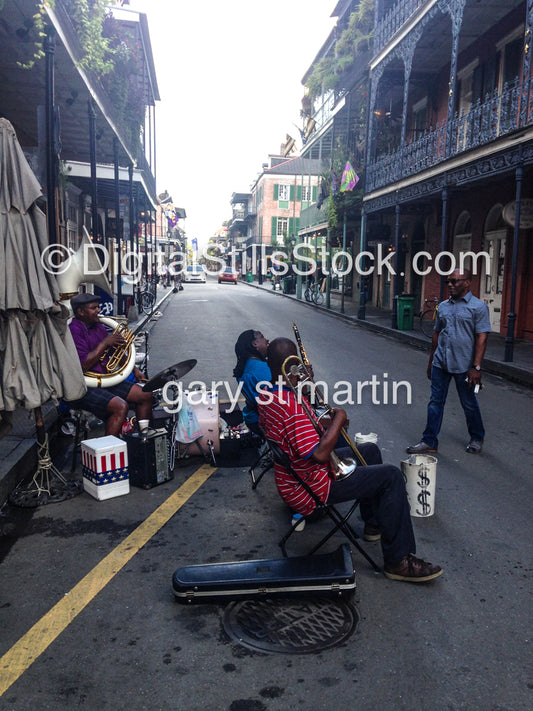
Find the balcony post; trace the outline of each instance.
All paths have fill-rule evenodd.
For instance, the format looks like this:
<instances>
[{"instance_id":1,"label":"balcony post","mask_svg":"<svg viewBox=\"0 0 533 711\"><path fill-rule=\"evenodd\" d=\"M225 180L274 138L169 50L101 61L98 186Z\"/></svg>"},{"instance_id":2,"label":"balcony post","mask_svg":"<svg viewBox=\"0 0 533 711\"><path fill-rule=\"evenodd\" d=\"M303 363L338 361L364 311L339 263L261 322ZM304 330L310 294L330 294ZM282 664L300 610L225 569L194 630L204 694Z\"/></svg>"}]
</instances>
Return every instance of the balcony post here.
<instances>
[{"instance_id":1,"label":"balcony post","mask_svg":"<svg viewBox=\"0 0 533 711\"><path fill-rule=\"evenodd\" d=\"M57 230L56 188L57 184L57 158L55 108L55 29L48 27L44 45L46 58L45 69L45 116L46 140L47 219L49 244L57 244L58 237Z\"/></svg>"},{"instance_id":2,"label":"balcony post","mask_svg":"<svg viewBox=\"0 0 533 711\"><path fill-rule=\"evenodd\" d=\"M362 320L366 320L366 291L365 286L367 277L362 274L362 262L359 260L359 271L358 275L359 283L359 299L358 318ZM360 254L366 250L366 216L364 203L361 209Z\"/></svg>"},{"instance_id":3,"label":"balcony post","mask_svg":"<svg viewBox=\"0 0 533 711\"><path fill-rule=\"evenodd\" d=\"M442 209L441 232L441 252L445 252L447 243L447 232L448 210L448 188L444 188L442 192ZM445 279L444 275L440 275L440 286L439 301L443 301L444 297Z\"/></svg>"},{"instance_id":4,"label":"balcony post","mask_svg":"<svg viewBox=\"0 0 533 711\"><path fill-rule=\"evenodd\" d=\"M399 249L400 227L400 205L398 201L395 207L395 248L394 269L395 273L394 280L394 295L392 309L392 318L391 327L396 330L398 329L397 306L399 293L400 281L398 277L399 259Z\"/></svg>"},{"instance_id":5,"label":"balcony post","mask_svg":"<svg viewBox=\"0 0 533 711\"><path fill-rule=\"evenodd\" d=\"M504 362L513 362L513 356L515 335L516 315L515 309L516 301L517 271L518 257L520 218L521 197L523 174L523 168L520 164L516 170L516 175L515 220L513 238L512 265L511 290L510 301L510 310L508 314L508 321L507 332L505 340L505 349Z\"/></svg>"},{"instance_id":6,"label":"balcony post","mask_svg":"<svg viewBox=\"0 0 533 711\"><path fill-rule=\"evenodd\" d=\"M452 34L453 38L452 47L452 53L450 66L449 85L447 116L446 141L446 157L450 156L452 152L452 141L453 119L457 81L457 68L459 39L463 16L463 13L466 0L456 0L452 3L450 12L452 24Z\"/></svg>"},{"instance_id":7,"label":"balcony post","mask_svg":"<svg viewBox=\"0 0 533 711\"><path fill-rule=\"evenodd\" d=\"M117 274L117 310L119 314L125 313L125 308L122 302L122 281L121 277L122 271L122 239L120 229L120 204L119 159L119 146L118 139L115 135L113 139L114 159L114 191L115 213L115 219L116 231L115 235L117 250L117 259L118 263Z\"/></svg>"},{"instance_id":8,"label":"balcony post","mask_svg":"<svg viewBox=\"0 0 533 711\"><path fill-rule=\"evenodd\" d=\"M89 97L88 104L89 132L90 166L91 200L92 236L94 242L99 242L98 225L98 201L97 178L96 147L96 115L93 100Z\"/></svg>"},{"instance_id":9,"label":"balcony post","mask_svg":"<svg viewBox=\"0 0 533 711\"><path fill-rule=\"evenodd\" d=\"M530 94L530 82L531 74L533 17L533 2L530 0L526 5L525 31L524 40L524 47L522 67L521 92L520 103L519 123L520 127L525 126L528 122Z\"/></svg>"}]
</instances>

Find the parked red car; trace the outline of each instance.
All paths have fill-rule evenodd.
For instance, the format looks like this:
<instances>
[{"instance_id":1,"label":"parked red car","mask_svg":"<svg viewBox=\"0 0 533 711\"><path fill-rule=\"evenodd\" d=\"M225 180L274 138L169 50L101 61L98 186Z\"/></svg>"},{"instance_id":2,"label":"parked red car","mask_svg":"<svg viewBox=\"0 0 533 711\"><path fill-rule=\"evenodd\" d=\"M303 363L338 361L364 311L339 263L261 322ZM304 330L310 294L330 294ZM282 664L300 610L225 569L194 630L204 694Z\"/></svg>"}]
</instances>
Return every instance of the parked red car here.
<instances>
[{"instance_id":1,"label":"parked red car","mask_svg":"<svg viewBox=\"0 0 533 711\"><path fill-rule=\"evenodd\" d=\"M239 273L231 267L226 267L218 276L218 283L227 282L237 284Z\"/></svg>"}]
</instances>

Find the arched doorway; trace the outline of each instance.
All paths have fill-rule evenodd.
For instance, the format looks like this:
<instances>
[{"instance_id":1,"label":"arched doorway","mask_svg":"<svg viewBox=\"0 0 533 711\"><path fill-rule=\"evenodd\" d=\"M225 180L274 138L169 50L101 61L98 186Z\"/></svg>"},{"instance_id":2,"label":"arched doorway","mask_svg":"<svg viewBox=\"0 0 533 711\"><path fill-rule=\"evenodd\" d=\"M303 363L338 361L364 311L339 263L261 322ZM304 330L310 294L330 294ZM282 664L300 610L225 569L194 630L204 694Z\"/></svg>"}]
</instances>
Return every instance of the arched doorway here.
<instances>
[{"instance_id":1,"label":"arched doorway","mask_svg":"<svg viewBox=\"0 0 533 711\"><path fill-rule=\"evenodd\" d=\"M471 221L471 217L468 211L461 212L456 221L455 226L453 240L453 254L455 258L457 267L461 266L462 262L461 257L461 253L463 254L471 251L472 232Z\"/></svg>"},{"instance_id":2,"label":"arched doorway","mask_svg":"<svg viewBox=\"0 0 533 711\"><path fill-rule=\"evenodd\" d=\"M489 309L491 327L493 331L500 332L501 322L501 313L504 275L505 255L507 230L502 215L503 205L496 204L490 209L485 221L483 249L489 256L488 264L485 268L486 260L482 261L483 267L481 279L481 292L480 296L487 305Z\"/></svg>"}]
</instances>

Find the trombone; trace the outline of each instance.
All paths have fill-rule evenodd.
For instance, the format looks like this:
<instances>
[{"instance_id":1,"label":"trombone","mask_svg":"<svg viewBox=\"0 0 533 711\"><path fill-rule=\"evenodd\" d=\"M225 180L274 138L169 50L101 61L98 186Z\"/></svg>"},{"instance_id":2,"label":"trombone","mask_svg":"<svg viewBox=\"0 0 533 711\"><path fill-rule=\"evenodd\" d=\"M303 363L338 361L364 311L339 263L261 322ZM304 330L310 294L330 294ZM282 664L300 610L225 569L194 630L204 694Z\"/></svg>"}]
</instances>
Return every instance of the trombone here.
<instances>
[{"instance_id":1,"label":"trombone","mask_svg":"<svg viewBox=\"0 0 533 711\"><path fill-rule=\"evenodd\" d=\"M318 396L319 402L316 409L322 410L321 414L318 416L318 420L327 415L331 414L332 409L325 401L322 392L314 382L309 370L310 363L301 339L299 331L294 321L292 325L299 350L301 355L301 359L296 356L290 358L296 358L299 362L297 366L299 370L298 377L304 376L300 383L308 382L312 383L315 396ZM357 447L345 428L342 428L340 432L341 435L356 457L362 466L366 466L366 462ZM289 358L283 363L285 364Z\"/></svg>"},{"instance_id":2,"label":"trombone","mask_svg":"<svg viewBox=\"0 0 533 711\"><path fill-rule=\"evenodd\" d=\"M326 430L319 420L327 414L331 413L331 409L324 404L325 411L321 415L317 417L306 398L292 381L290 376L296 376L300 387L307 382L313 382L310 374L307 368L303 362L297 355L286 357L283 363L281 369L283 375L289 387L302 407L306 415L318 434L322 436ZM339 481L344 479L351 475L356 467L356 461L350 458L342 459L336 452L332 451L330 456L335 480Z\"/></svg>"}]
</instances>

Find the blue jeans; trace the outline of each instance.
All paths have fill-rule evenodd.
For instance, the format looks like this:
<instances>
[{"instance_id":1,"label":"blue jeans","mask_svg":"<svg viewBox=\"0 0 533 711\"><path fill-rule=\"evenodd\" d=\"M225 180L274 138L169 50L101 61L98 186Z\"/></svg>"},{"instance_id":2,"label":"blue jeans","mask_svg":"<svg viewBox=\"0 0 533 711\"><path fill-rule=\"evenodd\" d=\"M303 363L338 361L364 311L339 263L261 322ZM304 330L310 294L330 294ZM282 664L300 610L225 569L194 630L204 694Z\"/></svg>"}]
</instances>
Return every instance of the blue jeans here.
<instances>
[{"instance_id":1,"label":"blue jeans","mask_svg":"<svg viewBox=\"0 0 533 711\"><path fill-rule=\"evenodd\" d=\"M471 440L484 441L485 432L478 403L473 389L466 381L467 373L450 373L433 365L431 373L431 393L427 413L427 421L422 440L433 448L438 448L438 437L441 427L448 390L451 379L455 380L456 389L465 415L468 430Z\"/></svg>"},{"instance_id":2,"label":"blue jeans","mask_svg":"<svg viewBox=\"0 0 533 711\"><path fill-rule=\"evenodd\" d=\"M382 463L381 453L377 445L372 443L364 443L357 448L367 463L367 466L358 465L354 472L347 478L340 481L332 481L327 503L334 504L359 499L361 516L364 522L379 528L381 532L381 545L385 563L395 564L410 553L416 553L416 547L410 514L410 509L406 494L404 477L401 471L395 466ZM341 456L352 455L350 451L344 449L335 451Z\"/></svg>"}]
</instances>

